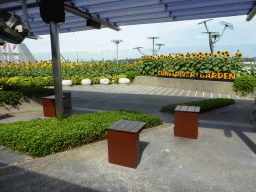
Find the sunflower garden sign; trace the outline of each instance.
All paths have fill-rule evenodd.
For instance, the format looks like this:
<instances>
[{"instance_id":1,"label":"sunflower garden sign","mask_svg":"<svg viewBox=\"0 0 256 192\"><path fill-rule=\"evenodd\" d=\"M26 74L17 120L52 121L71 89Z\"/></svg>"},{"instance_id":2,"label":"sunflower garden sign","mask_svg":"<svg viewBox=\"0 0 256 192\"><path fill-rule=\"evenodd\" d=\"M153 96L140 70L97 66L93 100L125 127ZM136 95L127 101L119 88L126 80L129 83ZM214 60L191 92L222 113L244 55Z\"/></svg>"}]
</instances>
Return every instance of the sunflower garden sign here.
<instances>
[{"instance_id":1,"label":"sunflower garden sign","mask_svg":"<svg viewBox=\"0 0 256 192\"><path fill-rule=\"evenodd\" d=\"M185 71L182 75L179 71L174 72L162 71L158 71L158 73L157 77L166 77L175 78L188 79L205 80L212 80L216 81L220 80L225 81L234 81L236 77L236 73L214 73L216 72L209 73L203 74L205 73L200 73L200 77L199 78L195 77L195 73L194 72L190 72L190 74L186 74L186 72Z\"/></svg>"},{"instance_id":2,"label":"sunflower garden sign","mask_svg":"<svg viewBox=\"0 0 256 192\"><path fill-rule=\"evenodd\" d=\"M184 79L199 80L222 81L234 82L237 76L244 75L248 73L245 69L245 65L241 59L242 55L241 51L236 53L235 57L230 58L231 56L228 51L217 51L217 54L207 53L203 54L202 52L189 54L188 52L185 56L181 53L177 54L176 52L174 57L171 53L169 56L162 55L158 56L157 54L154 56L141 56L142 59L140 71L142 74L157 75L157 77L171 78Z\"/></svg>"}]
</instances>

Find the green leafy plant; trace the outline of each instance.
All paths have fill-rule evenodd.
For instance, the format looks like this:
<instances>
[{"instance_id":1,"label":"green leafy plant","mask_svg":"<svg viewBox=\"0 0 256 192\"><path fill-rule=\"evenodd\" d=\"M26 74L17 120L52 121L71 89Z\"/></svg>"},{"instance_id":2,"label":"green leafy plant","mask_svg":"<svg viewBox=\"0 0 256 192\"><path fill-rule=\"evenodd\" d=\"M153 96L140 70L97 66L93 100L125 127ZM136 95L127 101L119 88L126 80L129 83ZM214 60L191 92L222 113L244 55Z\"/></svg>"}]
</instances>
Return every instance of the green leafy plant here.
<instances>
[{"instance_id":1,"label":"green leafy plant","mask_svg":"<svg viewBox=\"0 0 256 192\"><path fill-rule=\"evenodd\" d=\"M144 113L140 113L137 111L131 111L120 110L116 111L112 111L78 115L71 116L67 114L62 122L58 121L57 118L43 119L39 119L28 121L24 121L6 124L0 124L1 127L0 132L0 144L18 152L34 157L42 157L71 149L77 146L80 146L107 138L107 127L122 119L123 120L146 122L146 126L145 129L154 127L163 124L163 121L158 117Z\"/></svg>"},{"instance_id":2,"label":"green leafy plant","mask_svg":"<svg viewBox=\"0 0 256 192\"><path fill-rule=\"evenodd\" d=\"M234 87L234 91L239 92L244 96L244 95L250 93L248 92L253 92L255 90L256 82L256 78L252 76L246 75L244 76L238 77L235 79L233 87Z\"/></svg>"}]
</instances>

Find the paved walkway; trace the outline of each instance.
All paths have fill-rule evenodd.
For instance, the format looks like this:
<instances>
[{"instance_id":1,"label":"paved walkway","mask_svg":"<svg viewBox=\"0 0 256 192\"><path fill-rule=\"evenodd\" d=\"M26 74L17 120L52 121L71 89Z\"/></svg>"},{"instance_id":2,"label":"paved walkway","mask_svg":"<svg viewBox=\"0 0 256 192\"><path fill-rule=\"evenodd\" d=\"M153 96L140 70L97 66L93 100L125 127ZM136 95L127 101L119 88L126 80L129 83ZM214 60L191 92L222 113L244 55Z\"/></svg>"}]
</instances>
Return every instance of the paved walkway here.
<instances>
[{"instance_id":1,"label":"paved walkway","mask_svg":"<svg viewBox=\"0 0 256 192\"><path fill-rule=\"evenodd\" d=\"M191 93L161 88L132 85L95 85L91 86L81 86L63 87L63 90L71 90L72 104L72 110L65 110L65 114L70 114L74 115L90 113L97 111L126 110L134 110L158 116L164 121L164 125L141 131L139 145L140 153L140 165L134 169L108 163L108 144L106 140L78 147L74 149L40 158L34 159L28 155L20 154L7 148L0 149L0 191L104 191L150 191L154 192L165 191L244 191L253 192L256 188L256 130L250 119L249 115L253 107L254 99L237 97L235 104L228 106L199 115L198 140L174 137L174 114L163 113L159 112L162 107L172 103L186 102L206 98L223 98L223 95L204 93L199 98L199 93ZM43 111L11 114L0 118L0 122L4 123L43 118Z\"/></svg>"},{"instance_id":2,"label":"paved walkway","mask_svg":"<svg viewBox=\"0 0 256 192\"><path fill-rule=\"evenodd\" d=\"M252 98L245 96L239 96L227 94L223 94L208 92L192 91L190 90L178 89L159 87L150 86L138 85L132 85L113 84L107 85L95 84L97 85L81 86L83 85L63 86L63 90L81 90L93 92L117 93L121 93L146 95L156 95L175 96L190 97L211 98L228 98L246 100L254 100L254 98ZM55 86L47 86L46 87L52 88Z\"/></svg>"}]
</instances>

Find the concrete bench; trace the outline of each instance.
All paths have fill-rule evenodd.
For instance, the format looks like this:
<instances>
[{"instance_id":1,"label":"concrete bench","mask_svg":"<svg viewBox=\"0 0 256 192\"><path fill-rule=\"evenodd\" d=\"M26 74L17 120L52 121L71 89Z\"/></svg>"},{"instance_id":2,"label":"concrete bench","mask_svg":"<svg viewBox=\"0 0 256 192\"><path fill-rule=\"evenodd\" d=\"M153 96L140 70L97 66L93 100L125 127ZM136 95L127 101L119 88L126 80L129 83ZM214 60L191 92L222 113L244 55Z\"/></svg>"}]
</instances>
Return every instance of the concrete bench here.
<instances>
[{"instance_id":1,"label":"concrete bench","mask_svg":"<svg viewBox=\"0 0 256 192\"><path fill-rule=\"evenodd\" d=\"M193 139L197 139L198 137L198 124L200 109L200 107L196 106L184 106L178 105L175 109L175 119L174 136L179 137L189 138Z\"/></svg>"},{"instance_id":2,"label":"concrete bench","mask_svg":"<svg viewBox=\"0 0 256 192\"><path fill-rule=\"evenodd\" d=\"M44 114L44 117L56 117L55 100L55 95L50 95L52 96L42 97L42 98ZM72 109L71 96L71 92L64 92L63 90L63 98L64 110L67 109Z\"/></svg>"},{"instance_id":3,"label":"concrete bench","mask_svg":"<svg viewBox=\"0 0 256 192\"><path fill-rule=\"evenodd\" d=\"M115 123L107 128L108 149L109 163L128 167L136 169L139 163L139 134L146 126L146 122L129 121L125 120L120 120Z\"/></svg>"}]
</instances>

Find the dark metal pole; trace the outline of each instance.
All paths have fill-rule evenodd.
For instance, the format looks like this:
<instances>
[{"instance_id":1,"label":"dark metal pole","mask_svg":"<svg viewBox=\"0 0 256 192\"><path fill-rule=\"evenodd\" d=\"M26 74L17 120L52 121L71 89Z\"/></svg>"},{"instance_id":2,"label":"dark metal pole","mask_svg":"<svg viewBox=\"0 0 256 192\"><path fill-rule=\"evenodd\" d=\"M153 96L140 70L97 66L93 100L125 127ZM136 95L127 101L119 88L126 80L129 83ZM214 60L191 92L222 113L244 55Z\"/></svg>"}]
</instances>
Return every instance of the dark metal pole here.
<instances>
[{"instance_id":1,"label":"dark metal pole","mask_svg":"<svg viewBox=\"0 0 256 192\"><path fill-rule=\"evenodd\" d=\"M63 100L62 81L61 75L60 56L59 40L58 27L58 23L54 23L53 21L50 21L50 29L51 43L53 68L54 81L55 95L55 103L56 115L57 119L61 121L62 120L64 119L64 105Z\"/></svg>"}]
</instances>

